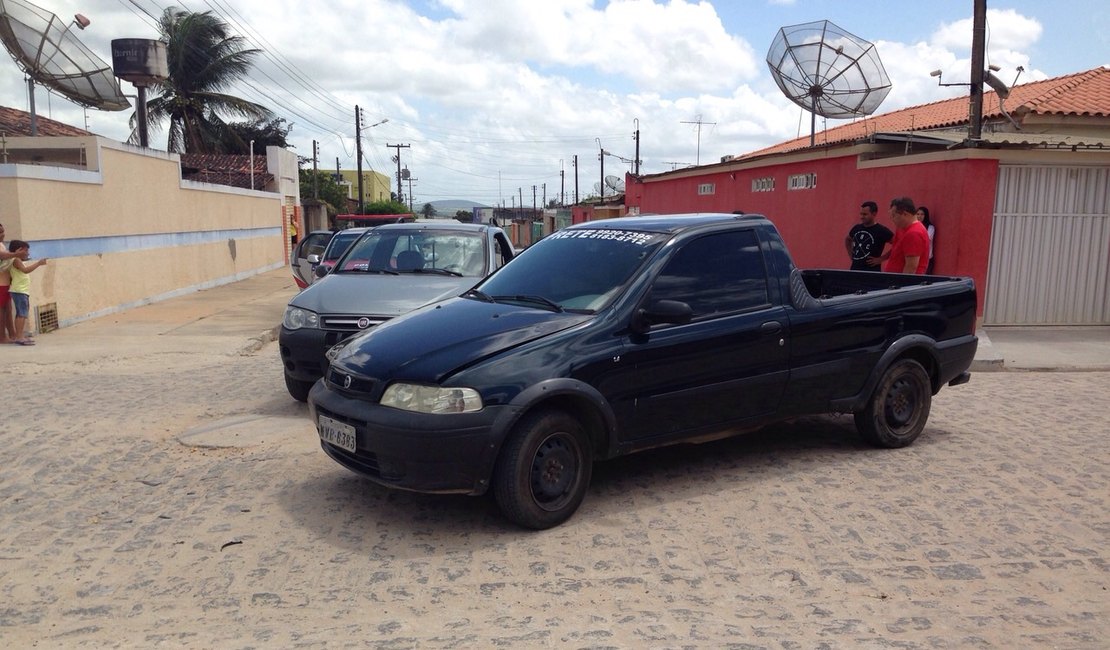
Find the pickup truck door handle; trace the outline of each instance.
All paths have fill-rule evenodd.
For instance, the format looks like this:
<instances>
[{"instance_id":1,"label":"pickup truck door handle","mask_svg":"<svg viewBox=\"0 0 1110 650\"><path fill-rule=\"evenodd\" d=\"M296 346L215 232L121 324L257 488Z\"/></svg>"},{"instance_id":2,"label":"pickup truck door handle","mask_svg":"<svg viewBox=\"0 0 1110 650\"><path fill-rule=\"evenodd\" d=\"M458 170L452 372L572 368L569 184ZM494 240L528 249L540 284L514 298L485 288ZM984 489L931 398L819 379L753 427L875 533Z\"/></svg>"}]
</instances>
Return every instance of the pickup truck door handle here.
<instances>
[{"instance_id":1,"label":"pickup truck door handle","mask_svg":"<svg viewBox=\"0 0 1110 650\"><path fill-rule=\"evenodd\" d=\"M782 328L782 324L778 321L769 321L762 324L760 328L761 333L768 334L775 334L781 332Z\"/></svg>"}]
</instances>

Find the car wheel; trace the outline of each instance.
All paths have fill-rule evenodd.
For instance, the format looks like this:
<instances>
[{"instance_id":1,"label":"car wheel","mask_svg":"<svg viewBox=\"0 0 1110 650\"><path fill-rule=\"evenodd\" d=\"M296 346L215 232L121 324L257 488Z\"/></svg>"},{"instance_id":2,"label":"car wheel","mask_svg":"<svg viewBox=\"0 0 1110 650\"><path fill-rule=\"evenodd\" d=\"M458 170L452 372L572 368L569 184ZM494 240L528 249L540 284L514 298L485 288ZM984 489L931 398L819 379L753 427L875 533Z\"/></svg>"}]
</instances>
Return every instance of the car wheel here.
<instances>
[{"instance_id":1,"label":"car wheel","mask_svg":"<svg viewBox=\"0 0 1110 650\"><path fill-rule=\"evenodd\" d=\"M502 449L496 465L493 480L494 495L500 509L508 519L521 526L534 529L547 529L562 523L576 511L584 497L592 475L592 455L585 431L576 419L563 411L541 411L527 416L514 428Z\"/></svg>"},{"instance_id":2,"label":"car wheel","mask_svg":"<svg viewBox=\"0 0 1110 650\"><path fill-rule=\"evenodd\" d=\"M907 446L914 442L923 430L927 421L931 406L932 387L928 374L918 361L910 359L901 359L890 366L884 374L865 409L854 414L857 429L865 441L876 446L888 448L898 448Z\"/></svg>"},{"instance_id":3,"label":"car wheel","mask_svg":"<svg viewBox=\"0 0 1110 650\"><path fill-rule=\"evenodd\" d=\"M300 402L306 402L310 391L315 382L311 381L304 381L295 379L286 374L285 377L285 384L290 395L296 400Z\"/></svg>"}]
</instances>

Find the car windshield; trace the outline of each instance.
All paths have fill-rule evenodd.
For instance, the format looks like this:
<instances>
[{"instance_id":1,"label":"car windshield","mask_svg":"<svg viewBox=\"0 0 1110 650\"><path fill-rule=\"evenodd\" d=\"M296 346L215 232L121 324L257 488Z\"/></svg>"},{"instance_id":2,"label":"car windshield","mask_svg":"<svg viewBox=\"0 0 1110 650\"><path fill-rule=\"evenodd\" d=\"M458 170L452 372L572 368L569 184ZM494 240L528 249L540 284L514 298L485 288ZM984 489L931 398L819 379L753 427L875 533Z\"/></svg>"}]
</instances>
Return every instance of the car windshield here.
<instances>
[{"instance_id":1,"label":"car windshield","mask_svg":"<svg viewBox=\"0 0 1110 650\"><path fill-rule=\"evenodd\" d=\"M488 257L485 238L481 233L446 229L418 228L377 228L366 233L353 244L337 263L336 272L345 273L369 272L374 273L424 273L456 276L483 277L487 272Z\"/></svg>"},{"instance_id":2,"label":"car windshield","mask_svg":"<svg viewBox=\"0 0 1110 650\"><path fill-rule=\"evenodd\" d=\"M543 308L589 313L604 308L615 298L636 270L667 237L661 233L597 228L565 230L555 232L524 251L507 266L476 287L480 292L475 298L522 304Z\"/></svg>"},{"instance_id":3,"label":"car windshield","mask_svg":"<svg viewBox=\"0 0 1110 650\"><path fill-rule=\"evenodd\" d=\"M322 256L322 261L335 262L364 231L338 231L332 238Z\"/></svg>"}]
</instances>

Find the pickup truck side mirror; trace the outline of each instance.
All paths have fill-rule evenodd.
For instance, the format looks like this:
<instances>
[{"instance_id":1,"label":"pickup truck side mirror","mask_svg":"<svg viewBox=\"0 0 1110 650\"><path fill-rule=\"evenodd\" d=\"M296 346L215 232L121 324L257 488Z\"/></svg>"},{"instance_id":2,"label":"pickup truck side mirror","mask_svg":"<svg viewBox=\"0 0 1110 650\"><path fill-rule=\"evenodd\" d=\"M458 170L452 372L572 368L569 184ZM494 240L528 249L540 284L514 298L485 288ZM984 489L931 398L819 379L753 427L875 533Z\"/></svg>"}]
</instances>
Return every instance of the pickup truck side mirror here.
<instances>
[{"instance_id":1,"label":"pickup truck side mirror","mask_svg":"<svg viewBox=\"0 0 1110 650\"><path fill-rule=\"evenodd\" d=\"M633 319L632 328L635 332L642 334L647 332L651 326L659 324L684 324L690 322L693 314L692 309L688 303L672 300L660 300L647 307L643 307L637 310Z\"/></svg>"},{"instance_id":2,"label":"pickup truck side mirror","mask_svg":"<svg viewBox=\"0 0 1110 650\"><path fill-rule=\"evenodd\" d=\"M310 254L306 257L306 261L311 264L315 265L320 263L320 255L316 254Z\"/></svg>"}]
</instances>

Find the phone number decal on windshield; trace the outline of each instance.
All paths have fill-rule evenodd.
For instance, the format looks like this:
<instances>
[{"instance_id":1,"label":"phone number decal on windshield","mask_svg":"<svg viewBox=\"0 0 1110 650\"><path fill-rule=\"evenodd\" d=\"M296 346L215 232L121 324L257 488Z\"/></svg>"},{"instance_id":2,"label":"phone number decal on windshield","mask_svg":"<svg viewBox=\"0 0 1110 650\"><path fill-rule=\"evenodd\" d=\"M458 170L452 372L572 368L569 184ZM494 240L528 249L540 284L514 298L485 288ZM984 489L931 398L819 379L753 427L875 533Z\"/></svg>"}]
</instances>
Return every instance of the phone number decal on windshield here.
<instances>
[{"instance_id":1,"label":"phone number decal on windshield","mask_svg":"<svg viewBox=\"0 0 1110 650\"><path fill-rule=\"evenodd\" d=\"M622 230L600 229L585 229L581 230L566 230L558 231L550 235L549 239L561 239L566 238L585 239L604 240L637 245L645 245L655 237L657 233L650 233Z\"/></svg>"}]
</instances>

